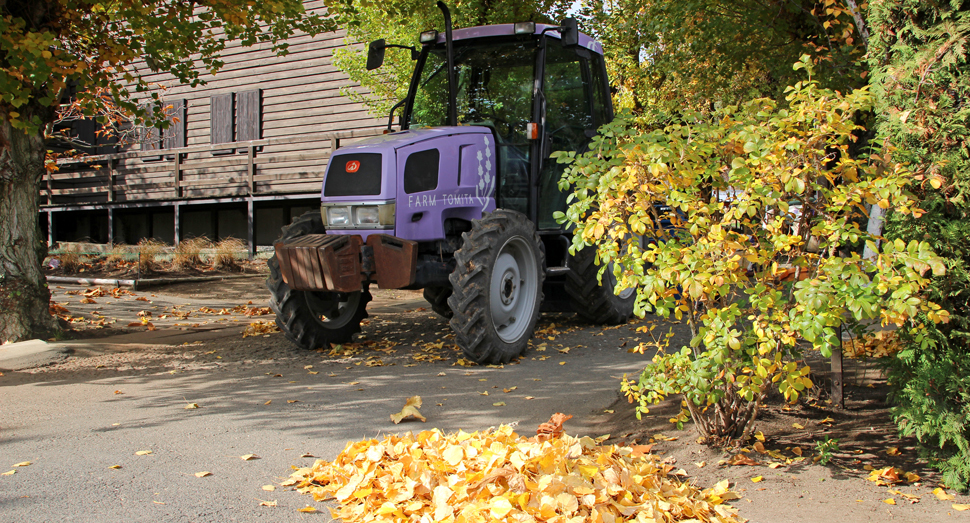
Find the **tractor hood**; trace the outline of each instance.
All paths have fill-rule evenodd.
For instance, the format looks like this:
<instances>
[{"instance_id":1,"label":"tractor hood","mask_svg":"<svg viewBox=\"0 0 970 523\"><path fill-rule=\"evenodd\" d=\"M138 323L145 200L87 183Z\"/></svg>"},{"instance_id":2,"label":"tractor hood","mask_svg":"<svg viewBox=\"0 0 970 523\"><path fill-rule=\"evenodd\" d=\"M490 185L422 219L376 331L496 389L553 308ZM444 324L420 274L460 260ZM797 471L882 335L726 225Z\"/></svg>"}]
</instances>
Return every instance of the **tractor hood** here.
<instances>
[{"instance_id":1,"label":"tractor hood","mask_svg":"<svg viewBox=\"0 0 970 523\"><path fill-rule=\"evenodd\" d=\"M408 130L365 139L337 150L331 157L323 183L321 198L323 205L343 204L395 203L395 235L405 239L419 241L444 238L443 222L451 217L464 220L480 219L483 213L494 211L497 163L494 133L489 128L480 126L458 126ZM347 232L364 228L350 225Z\"/></svg>"}]
</instances>

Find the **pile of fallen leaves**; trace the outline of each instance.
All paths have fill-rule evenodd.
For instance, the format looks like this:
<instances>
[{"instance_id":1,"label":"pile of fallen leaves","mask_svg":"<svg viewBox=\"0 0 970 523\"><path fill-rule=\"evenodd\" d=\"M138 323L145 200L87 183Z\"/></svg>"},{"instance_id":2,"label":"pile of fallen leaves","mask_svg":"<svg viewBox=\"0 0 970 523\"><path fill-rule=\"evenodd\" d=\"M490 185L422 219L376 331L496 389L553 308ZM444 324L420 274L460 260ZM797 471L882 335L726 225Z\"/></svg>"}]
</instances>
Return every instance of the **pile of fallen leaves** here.
<instances>
[{"instance_id":1,"label":"pile of fallen leaves","mask_svg":"<svg viewBox=\"0 0 970 523\"><path fill-rule=\"evenodd\" d=\"M333 462L318 460L312 467L298 469L283 486L296 486L301 493L311 494L317 502L334 498L340 505L331 515L346 522L383 521L436 521L466 523L496 520L521 522L546 521L616 523L627 521L669 521L742 522L735 509L723 502L737 498L724 481L710 489L699 489L671 475L672 467L659 461L656 456L631 447L599 445L602 439L569 437L522 438L506 425L485 432L444 434L437 430L387 436L383 441L369 440L349 443Z\"/></svg>"}]
</instances>

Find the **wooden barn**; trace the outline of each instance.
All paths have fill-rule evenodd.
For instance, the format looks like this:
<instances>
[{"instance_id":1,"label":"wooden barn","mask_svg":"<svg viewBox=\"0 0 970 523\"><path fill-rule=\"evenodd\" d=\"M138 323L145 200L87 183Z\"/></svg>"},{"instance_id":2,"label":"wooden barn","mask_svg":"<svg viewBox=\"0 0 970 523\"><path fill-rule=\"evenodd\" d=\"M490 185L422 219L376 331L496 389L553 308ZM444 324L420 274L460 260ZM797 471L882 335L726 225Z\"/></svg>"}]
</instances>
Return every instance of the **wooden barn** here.
<instances>
[{"instance_id":1,"label":"wooden barn","mask_svg":"<svg viewBox=\"0 0 970 523\"><path fill-rule=\"evenodd\" d=\"M165 74L149 78L178 122L160 134L156 129L141 133L140 143L120 149L110 144L98 143L92 159L62 161L41 186L41 220L50 244L67 241L132 244L149 237L171 244L189 237L204 236L216 240L232 237L248 242L250 253L273 243L283 225L299 214L319 207L319 192L330 151L354 139L381 133L387 121L370 116L364 107L345 96L346 89L359 89L331 63L334 49L347 45L344 31L290 38L288 55L278 58L268 43L251 47L230 44L223 54L224 67L216 76L205 76L206 84L195 88L181 84ZM88 143L97 143L93 122L75 122L74 133ZM326 12L322 0L306 1L307 11Z\"/></svg>"}]
</instances>

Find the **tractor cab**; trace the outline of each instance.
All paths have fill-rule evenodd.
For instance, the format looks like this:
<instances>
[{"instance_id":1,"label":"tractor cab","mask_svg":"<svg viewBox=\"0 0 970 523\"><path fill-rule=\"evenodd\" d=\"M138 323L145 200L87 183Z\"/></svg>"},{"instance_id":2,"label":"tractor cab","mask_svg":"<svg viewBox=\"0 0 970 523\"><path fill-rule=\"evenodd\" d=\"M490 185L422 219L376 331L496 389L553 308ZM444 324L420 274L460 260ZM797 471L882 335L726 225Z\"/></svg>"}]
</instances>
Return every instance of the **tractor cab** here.
<instances>
[{"instance_id":1,"label":"tractor cab","mask_svg":"<svg viewBox=\"0 0 970 523\"><path fill-rule=\"evenodd\" d=\"M561 27L526 22L454 30L450 43L453 66L448 68L449 43L447 34L431 31L421 34L422 45L400 119L402 129L438 128L451 125L487 127L493 134L497 151L496 207L525 213L541 231L559 232L560 227L553 218L553 212L565 210L566 195L557 188L564 167L549 157L555 151L585 151L597 128L613 119L613 111L601 45L578 31L574 22L567 21Z\"/></svg>"}]
</instances>

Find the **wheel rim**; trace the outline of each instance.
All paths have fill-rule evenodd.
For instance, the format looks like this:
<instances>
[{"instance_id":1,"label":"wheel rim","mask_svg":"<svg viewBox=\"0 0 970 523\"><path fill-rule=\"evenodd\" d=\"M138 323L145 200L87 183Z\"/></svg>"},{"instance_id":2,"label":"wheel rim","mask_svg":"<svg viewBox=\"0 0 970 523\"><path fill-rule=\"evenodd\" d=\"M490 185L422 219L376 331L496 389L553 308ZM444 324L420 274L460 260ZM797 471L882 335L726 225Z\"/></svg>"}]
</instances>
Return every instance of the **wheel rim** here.
<instances>
[{"instance_id":1,"label":"wheel rim","mask_svg":"<svg viewBox=\"0 0 970 523\"><path fill-rule=\"evenodd\" d=\"M492 325L501 340L507 343L518 341L528 330L531 317L534 311L537 291L537 280L536 255L525 238L515 237L508 240L499 251L494 264L490 279L489 299Z\"/></svg>"},{"instance_id":2,"label":"wheel rim","mask_svg":"<svg viewBox=\"0 0 970 523\"><path fill-rule=\"evenodd\" d=\"M316 322L327 329L338 329L345 326L351 322L360 303L362 292L358 291L353 293L305 292L306 302Z\"/></svg>"}]
</instances>

